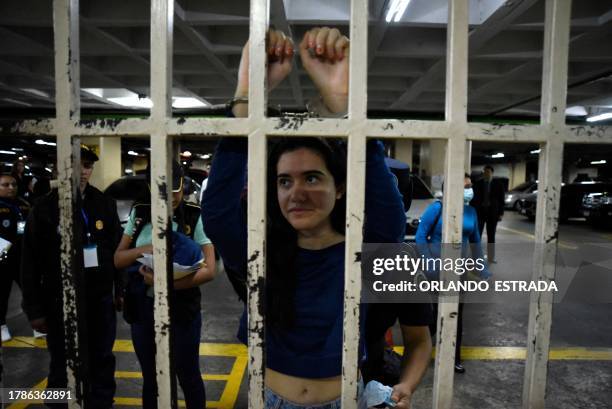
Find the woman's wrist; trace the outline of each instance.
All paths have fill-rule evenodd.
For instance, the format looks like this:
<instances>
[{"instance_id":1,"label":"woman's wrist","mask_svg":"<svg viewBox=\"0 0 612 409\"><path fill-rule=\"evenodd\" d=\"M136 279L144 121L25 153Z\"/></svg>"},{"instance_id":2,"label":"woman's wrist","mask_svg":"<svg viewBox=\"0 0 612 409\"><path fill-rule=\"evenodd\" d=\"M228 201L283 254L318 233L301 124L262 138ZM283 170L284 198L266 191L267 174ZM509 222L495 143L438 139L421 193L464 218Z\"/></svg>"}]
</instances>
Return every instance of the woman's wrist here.
<instances>
[{"instance_id":1,"label":"woman's wrist","mask_svg":"<svg viewBox=\"0 0 612 409\"><path fill-rule=\"evenodd\" d=\"M330 93L326 94L322 93L321 96L323 102L326 108L333 114L342 114L348 112L348 93Z\"/></svg>"},{"instance_id":2,"label":"woman's wrist","mask_svg":"<svg viewBox=\"0 0 612 409\"><path fill-rule=\"evenodd\" d=\"M235 118L244 117L248 117L248 89L245 89L239 86L236 91L234 95L233 101L231 108L232 112Z\"/></svg>"}]
</instances>

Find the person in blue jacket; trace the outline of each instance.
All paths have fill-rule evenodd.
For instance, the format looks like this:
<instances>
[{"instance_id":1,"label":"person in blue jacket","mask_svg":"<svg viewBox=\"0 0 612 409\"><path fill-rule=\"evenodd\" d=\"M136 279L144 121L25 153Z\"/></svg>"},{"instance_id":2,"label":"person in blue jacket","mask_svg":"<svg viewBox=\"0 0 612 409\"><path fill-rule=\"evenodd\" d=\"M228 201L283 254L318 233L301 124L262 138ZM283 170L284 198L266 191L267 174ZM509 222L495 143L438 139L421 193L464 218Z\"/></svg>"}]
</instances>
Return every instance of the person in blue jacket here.
<instances>
[{"instance_id":1,"label":"person in blue jacket","mask_svg":"<svg viewBox=\"0 0 612 409\"><path fill-rule=\"evenodd\" d=\"M442 205L441 201L436 201L427 207L420 220L415 237L415 241L420 251L428 258L439 258L441 254L442 232ZM462 241L462 256L467 257L471 248L471 258L484 258L480 243L481 241L476 210L468 203L474 198L470 175L464 174L464 198ZM459 308L455 360L455 372L464 373L465 369L461 361L461 355L463 303L459 303ZM485 268L479 273L482 279L489 279L491 274L485 263ZM439 279L439 271L425 271L429 279ZM434 316L437 316L437 304L434 304Z\"/></svg>"},{"instance_id":2,"label":"person in blue jacket","mask_svg":"<svg viewBox=\"0 0 612 409\"><path fill-rule=\"evenodd\" d=\"M272 146L268 162L268 209L266 296L266 352L265 391L266 407L283 408L317 407L322 409L340 407L341 366L343 343L343 304L345 249L346 157L343 146L335 141L316 138L286 138ZM217 147L203 200L202 215L207 234L215 244L226 267L247 277L247 222L242 210L241 195L246 180L247 140L242 138L223 138ZM321 95L326 110L333 114L345 113L347 106L349 41L338 30L323 27L308 30L298 48L302 63ZM400 242L403 238L405 219L401 196L385 162L382 143L370 139L367 143L366 187L364 242ZM279 31L270 30L268 42L268 81L271 89L289 74L294 49L292 41ZM236 117L247 117L248 75L248 43L244 48L232 113ZM239 338L246 343L244 314Z\"/></svg>"}]
</instances>

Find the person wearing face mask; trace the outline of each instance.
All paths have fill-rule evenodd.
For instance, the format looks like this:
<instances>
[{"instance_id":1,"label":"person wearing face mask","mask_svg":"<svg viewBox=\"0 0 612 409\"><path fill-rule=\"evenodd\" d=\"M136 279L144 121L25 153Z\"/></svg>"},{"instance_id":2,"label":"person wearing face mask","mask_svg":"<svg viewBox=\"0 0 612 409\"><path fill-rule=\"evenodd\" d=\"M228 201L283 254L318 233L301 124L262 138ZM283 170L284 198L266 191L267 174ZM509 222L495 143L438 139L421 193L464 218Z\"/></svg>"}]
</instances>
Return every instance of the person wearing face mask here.
<instances>
[{"instance_id":1,"label":"person wearing face mask","mask_svg":"<svg viewBox=\"0 0 612 409\"><path fill-rule=\"evenodd\" d=\"M428 258L441 258L442 228L442 201L437 201L428 206L421 218L415 237L415 241L420 251ZM464 207L463 212L462 245L462 257L468 257L471 249L471 258L484 258L480 243L481 241L476 210L469 204L474 195L470 176L465 173L463 197ZM455 372L464 373L465 369L461 361L462 321L463 311L463 303L459 303L459 307L455 361ZM480 279L490 279L491 274L486 264L484 269L480 273ZM438 271L428 274L429 278L438 279ZM434 316L437 316L437 304L434 304ZM436 332L432 326L432 334Z\"/></svg>"},{"instance_id":2,"label":"person wearing face mask","mask_svg":"<svg viewBox=\"0 0 612 409\"><path fill-rule=\"evenodd\" d=\"M172 252L174 262L183 265L192 265L204 259L199 269L195 272L173 281L171 318L172 350L178 381L184 393L187 409L205 408L206 396L199 364L199 353L202 319L200 310L201 298L200 285L212 280L215 275L215 260L214 247L204 232L199 206L183 202L183 171L178 163L173 162L172 184L173 208L173 227ZM155 340L153 306L153 271L139 264L137 260L144 254L153 254L150 194L135 203L131 211L120 242L113 257L117 269L127 269L128 278L124 299L124 317L131 326L131 333L135 351L141 366L143 378L142 405L144 409L157 409L157 389L155 363ZM148 166L147 177L150 184L151 171Z\"/></svg>"}]
</instances>

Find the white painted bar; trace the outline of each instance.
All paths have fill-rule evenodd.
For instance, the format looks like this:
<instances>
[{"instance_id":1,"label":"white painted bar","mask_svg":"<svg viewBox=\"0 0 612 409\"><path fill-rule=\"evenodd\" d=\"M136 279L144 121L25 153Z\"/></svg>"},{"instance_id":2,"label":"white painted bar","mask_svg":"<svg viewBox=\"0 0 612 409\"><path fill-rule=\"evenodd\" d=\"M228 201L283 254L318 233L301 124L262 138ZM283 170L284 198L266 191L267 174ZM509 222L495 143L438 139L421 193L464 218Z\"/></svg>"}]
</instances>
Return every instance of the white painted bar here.
<instances>
[{"instance_id":1,"label":"white painted bar","mask_svg":"<svg viewBox=\"0 0 612 409\"><path fill-rule=\"evenodd\" d=\"M76 237L74 233L76 202L80 177L80 145L78 137L73 141L69 125L70 121L79 119L80 111L79 28L79 0L54 0L53 7L54 29L56 104L57 166L59 173L59 225L61 237L61 248L60 263L63 294L63 311L66 355L67 385L78 398L69 402L68 408L82 408L84 403L81 399L84 392L83 379L78 375L82 366L79 354L79 341L76 278L80 264L77 258Z\"/></svg>"},{"instance_id":2,"label":"white painted bar","mask_svg":"<svg viewBox=\"0 0 612 409\"><path fill-rule=\"evenodd\" d=\"M260 306L264 305L264 284L266 264L266 198L267 138L265 132L265 118L267 107L267 83L266 79L267 63L266 40L269 16L269 0L251 0L250 7L249 66L249 119L251 127L248 134L248 267L247 287L248 319L249 385L249 409L264 409L265 334L265 325Z\"/></svg>"},{"instance_id":3,"label":"white painted bar","mask_svg":"<svg viewBox=\"0 0 612 409\"><path fill-rule=\"evenodd\" d=\"M546 144L542 144L539 160L539 183L536 214L535 237L535 250L533 264L533 280L551 280L555 278L558 225L563 159L563 129L565 125L565 119L571 4L570 0L546 0L543 66L541 124L549 129L546 133L548 140ZM527 345L527 357L523 387L523 397L522 408L527 409L543 409L545 405L546 386L551 323L552 323L552 293L538 293L533 292L530 299Z\"/></svg>"},{"instance_id":4,"label":"white painted bar","mask_svg":"<svg viewBox=\"0 0 612 409\"><path fill-rule=\"evenodd\" d=\"M368 0L351 0L350 22L349 83L348 107L350 120L354 125L349 128L347 163L346 245L345 250L343 344L341 402L343 408L357 408L359 347L360 332L359 323L360 312L359 307L361 288L361 264L360 257L363 238L363 227L365 195L366 143L365 123L367 108L367 64L362 63L367 60Z\"/></svg>"},{"instance_id":5,"label":"white painted bar","mask_svg":"<svg viewBox=\"0 0 612 409\"><path fill-rule=\"evenodd\" d=\"M463 217L463 174L462 170L465 165L467 106L468 18L469 5L467 0L449 1L447 36L445 118L451 131L446 147L445 174L445 190L443 200L443 226L442 243L459 243L459 247L451 249L447 246L442 248L442 257L461 257ZM452 408L455 349L458 314L458 296L441 298L438 307L436 346L436 357L434 367L434 380L432 408L437 409L448 409ZM441 271L441 280L456 281L459 277L452 271Z\"/></svg>"},{"instance_id":6,"label":"white painted bar","mask_svg":"<svg viewBox=\"0 0 612 409\"><path fill-rule=\"evenodd\" d=\"M453 129L447 122L441 121L390 119L368 119L365 124L367 136L379 138L448 139L453 133ZM351 129L359 124L347 119L312 118L298 120L284 117L280 118L266 118L264 131L270 136L326 136L347 137ZM203 137L230 136L247 136L254 128L247 118L185 118L177 117L167 119L166 126L169 135L197 135ZM546 141L548 129L540 125L469 122L467 126L467 139L475 141L490 141L514 143L541 143ZM149 135L151 127L149 118L128 118L117 120L104 119L71 121L70 133L85 136L107 136L140 137ZM600 125L572 125L557 127L560 138L567 143L603 144L612 143L612 127ZM55 118L37 120L26 120L0 125L0 138L9 137L15 134L34 137L55 136L57 132Z\"/></svg>"},{"instance_id":7,"label":"white painted bar","mask_svg":"<svg viewBox=\"0 0 612 409\"><path fill-rule=\"evenodd\" d=\"M151 98L153 102L150 119L151 151L151 209L153 254L156 271L154 278L154 322L156 349L155 363L158 391L157 402L159 408L177 408L176 384L171 356L171 325L169 288L172 284L172 263L170 258L172 223L172 153L171 145L165 125L167 118L171 117L173 32L174 0L151 0Z\"/></svg>"}]
</instances>

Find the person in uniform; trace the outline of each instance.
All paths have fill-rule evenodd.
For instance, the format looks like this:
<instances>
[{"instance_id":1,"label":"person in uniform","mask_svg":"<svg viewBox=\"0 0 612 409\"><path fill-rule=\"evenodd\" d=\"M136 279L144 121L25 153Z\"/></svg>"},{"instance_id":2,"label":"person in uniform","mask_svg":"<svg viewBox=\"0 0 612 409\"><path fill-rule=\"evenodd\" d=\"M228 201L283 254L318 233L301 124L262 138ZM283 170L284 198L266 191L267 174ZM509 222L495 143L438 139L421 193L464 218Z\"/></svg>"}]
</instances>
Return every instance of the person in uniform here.
<instances>
[{"instance_id":1,"label":"person in uniform","mask_svg":"<svg viewBox=\"0 0 612 409\"><path fill-rule=\"evenodd\" d=\"M0 316L1 336L2 342L7 342L12 338L8 327L6 324L6 316L8 308L8 304L13 282L19 284L19 266L21 255L21 238L23 234L25 226L25 222L29 209L28 203L17 195L18 189L18 184L16 179L11 174L0 174L0 238L2 239L0 247Z\"/></svg>"},{"instance_id":2,"label":"person in uniform","mask_svg":"<svg viewBox=\"0 0 612 409\"><path fill-rule=\"evenodd\" d=\"M84 349L79 355L85 364L85 401L88 408L112 408L116 386L114 378L115 360L112 349L115 340L116 326L115 307L120 305L120 299L113 299L113 287L120 288L120 277L113 264L113 255L121 235L121 228L114 200L88 183L98 157L95 153L82 145L79 193L75 211L81 220L75 226L83 244L83 250L76 250L83 253L83 271L75 272L84 282L76 288L85 310L79 308L79 314L85 314L83 332L85 339L80 339L79 346ZM61 273L60 262L59 197L56 189L37 201L28 218L24 236L21 274L23 297L23 308L33 328L38 331L47 333L47 344L50 355L50 364L47 388L65 388L67 383ZM48 404L49 407L66 407L65 404Z\"/></svg>"},{"instance_id":3,"label":"person in uniform","mask_svg":"<svg viewBox=\"0 0 612 409\"><path fill-rule=\"evenodd\" d=\"M170 295L172 299L171 319L172 331L172 353L177 377L184 394L186 409L205 408L206 396L199 365L199 354L202 319L200 310L201 300L200 285L213 279L215 275L215 258L214 247L204 232L199 206L183 201L183 171L178 163L173 162L173 246L172 250L173 261L183 265L192 265L196 262L204 260L196 271L181 278L175 277ZM134 204L115 255L115 267L128 270L128 278L125 294L124 317L131 326L131 333L134 346L142 371L143 378L142 405L144 409L157 409L157 389L155 365L155 344L153 296L153 271L142 266L136 261L144 254L153 253L150 195ZM185 250L193 255L193 246L198 254L194 257L184 257ZM150 168L147 168L147 176L150 184Z\"/></svg>"}]
</instances>

